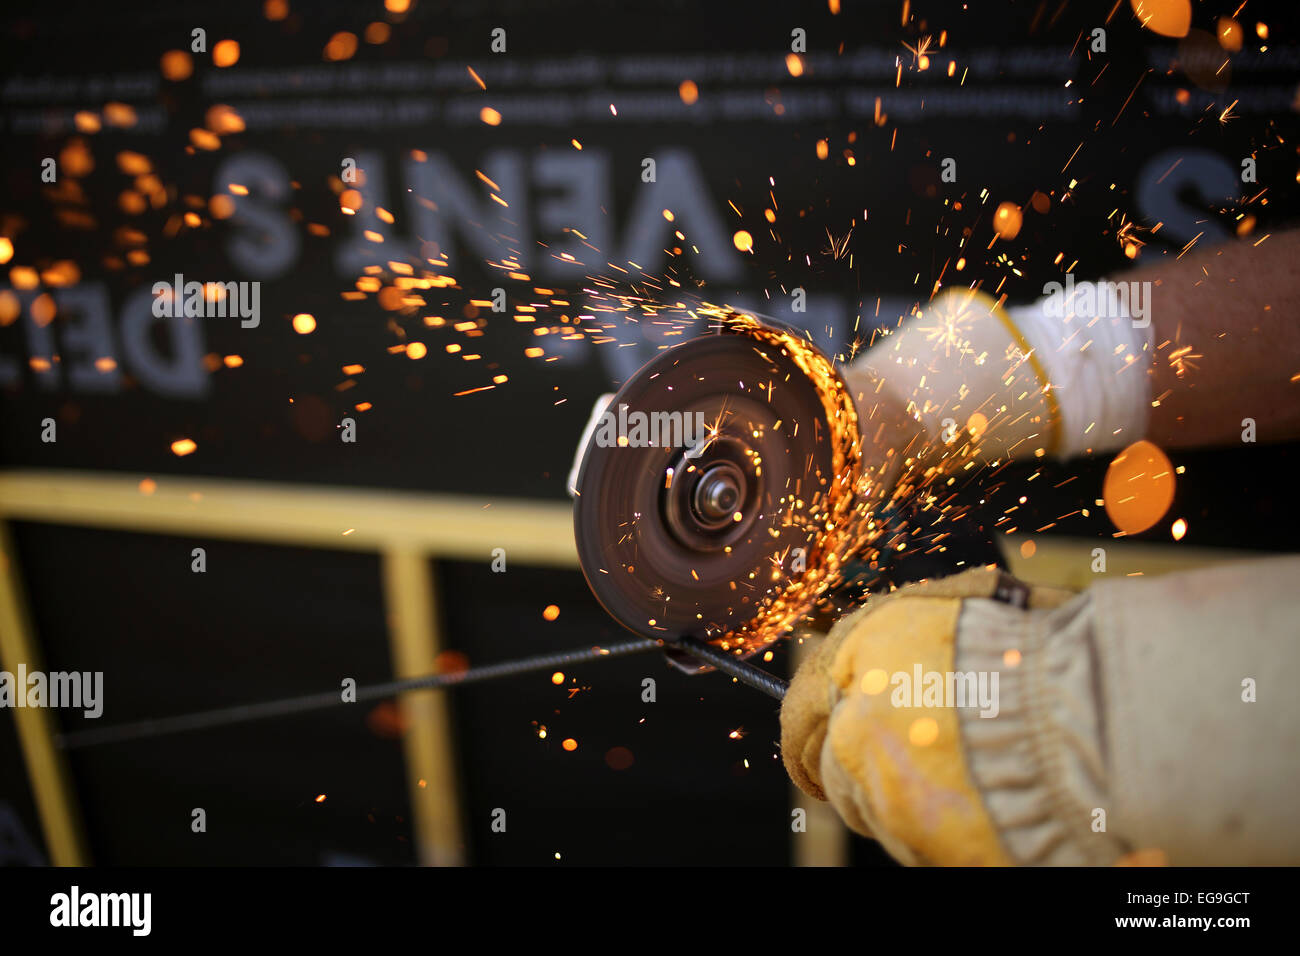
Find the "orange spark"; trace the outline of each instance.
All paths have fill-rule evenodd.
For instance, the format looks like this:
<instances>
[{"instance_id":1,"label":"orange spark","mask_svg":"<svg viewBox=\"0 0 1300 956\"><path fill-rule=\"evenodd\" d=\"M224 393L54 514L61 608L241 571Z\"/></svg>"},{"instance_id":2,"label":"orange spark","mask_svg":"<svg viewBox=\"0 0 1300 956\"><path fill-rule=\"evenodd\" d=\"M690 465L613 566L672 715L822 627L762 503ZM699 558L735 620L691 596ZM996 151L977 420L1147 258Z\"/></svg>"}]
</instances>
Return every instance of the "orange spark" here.
<instances>
[{"instance_id":1,"label":"orange spark","mask_svg":"<svg viewBox=\"0 0 1300 956\"><path fill-rule=\"evenodd\" d=\"M220 41L214 46L212 56L214 64L221 69L235 65L238 61L240 56L240 46L237 41L230 39L225 39Z\"/></svg>"}]
</instances>

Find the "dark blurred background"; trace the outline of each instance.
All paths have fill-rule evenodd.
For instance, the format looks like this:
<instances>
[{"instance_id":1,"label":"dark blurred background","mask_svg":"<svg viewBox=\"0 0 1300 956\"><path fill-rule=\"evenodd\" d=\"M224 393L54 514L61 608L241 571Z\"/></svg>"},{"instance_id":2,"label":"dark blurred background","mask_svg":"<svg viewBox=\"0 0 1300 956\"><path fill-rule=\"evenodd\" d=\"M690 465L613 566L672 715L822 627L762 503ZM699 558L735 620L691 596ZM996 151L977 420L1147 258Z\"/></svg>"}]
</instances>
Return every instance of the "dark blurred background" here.
<instances>
[{"instance_id":1,"label":"dark blurred background","mask_svg":"<svg viewBox=\"0 0 1300 956\"><path fill-rule=\"evenodd\" d=\"M1262 237L1293 224L1297 200L1296 97L1300 52L1288 4L1194 2L1191 32L1179 41L1142 29L1128 2L836 2L765 4L650 2L286 2L8 4L4 13L0 233L13 244L0 276L0 468L116 472L138 479L217 478L560 502L574 447L595 395L617 386L666 341L663 326L609 309L600 275L647 295L725 302L794 322L841 355L927 300L940 274L1030 301L1066 269L1092 279L1235 236ZM572 668L560 686L545 673L450 692L466 861L484 864L783 864L792 860L791 792L779 759L775 705L718 677L689 678L646 656ZM45 668L105 671L106 724L334 687L339 673L380 681L393 673L377 555L14 521L9 528ZM99 864L416 863L400 733L391 703L73 752L69 768L91 860ZM483 562L436 562L444 644L474 664L620 638L576 571L512 565L499 575ZM1266 550L1294 549L1287 503L1294 445L1176 455L1184 471L1170 515L1143 537L1168 542L1174 517L1187 520L1189 545ZM1106 461L1011 470L972 521L973 555L1036 470L1021 530L1112 540L1099 497ZM261 321L152 319L150 287L178 273L200 281L261 281ZM0 713L0 863L49 858L8 711ZM392 263L430 266L453 282L399 294ZM990 247L992 210L1007 201L1024 209L1019 235ZM853 842L851 861L883 862L873 843ZM190 808L208 808L209 834L190 834ZM335 429L346 416L357 421L358 442L341 444ZM208 572L190 573L190 548L207 547ZM940 181L941 158L957 159L957 183ZM1240 181L1242 158L1256 158L1257 184ZM643 677L658 679L658 701L641 702ZM506 834L490 830L496 807L511 813ZM808 312L791 313L792 289L807 290ZM807 51L789 60L794 29L805 31ZM496 287L507 292L506 315L486 305ZM41 181L44 158L57 158L58 181ZM43 419L57 421L58 442L41 441ZM657 182L641 181L645 157L657 159ZM340 179L349 158L362 173L356 184ZM206 52L190 52L195 28L205 30ZM84 721L57 711L62 730Z\"/></svg>"}]
</instances>

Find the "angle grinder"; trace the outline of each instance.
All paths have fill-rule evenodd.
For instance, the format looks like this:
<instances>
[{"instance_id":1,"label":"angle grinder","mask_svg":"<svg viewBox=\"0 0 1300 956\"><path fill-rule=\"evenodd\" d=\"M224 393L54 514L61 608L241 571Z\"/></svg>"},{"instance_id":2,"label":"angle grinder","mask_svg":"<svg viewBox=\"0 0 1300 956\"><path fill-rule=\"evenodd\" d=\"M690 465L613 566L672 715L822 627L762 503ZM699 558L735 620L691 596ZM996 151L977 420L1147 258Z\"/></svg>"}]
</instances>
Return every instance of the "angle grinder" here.
<instances>
[{"instance_id":1,"label":"angle grinder","mask_svg":"<svg viewBox=\"0 0 1300 956\"><path fill-rule=\"evenodd\" d=\"M832 361L796 332L740 313L721 312L710 320L708 333L661 352L631 377L590 425L573 489L575 500L575 532L582 570L599 603L621 624L637 634L663 640L673 658L698 671L699 661L671 650L685 637L746 658L804 623L854 554L879 530L874 511L883 501L901 466L898 437L909 431L906 414L887 437L874 428L864 441L859 405L871 409L867 386L851 388ZM875 455L873 445L890 446L888 454Z\"/></svg>"}]
</instances>

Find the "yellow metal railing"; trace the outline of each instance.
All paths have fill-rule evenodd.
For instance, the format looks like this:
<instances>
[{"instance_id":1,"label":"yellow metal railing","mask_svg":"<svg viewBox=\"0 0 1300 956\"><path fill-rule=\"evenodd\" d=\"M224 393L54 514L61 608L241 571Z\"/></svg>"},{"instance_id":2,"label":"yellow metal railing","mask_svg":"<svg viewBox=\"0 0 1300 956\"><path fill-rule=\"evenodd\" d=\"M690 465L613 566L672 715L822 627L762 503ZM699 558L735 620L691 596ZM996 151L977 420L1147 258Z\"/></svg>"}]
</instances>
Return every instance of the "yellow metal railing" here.
<instances>
[{"instance_id":1,"label":"yellow metal railing","mask_svg":"<svg viewBox=\"0 0 1300 956\"><path fill-rule=\"evenodd\" d=\"M82 865L86 860L84 837L78 812L72 794L66 765L54 743L53 717L43 708L24 707L13 710L17 733L50 856L55 865ZM30 669L43 670L43 665L33 642L18 565L6 523L0 520L0 669L15 674L19 663L25 663Z\"/></svg>"},{"instance_id":2,"label":"yellow metal railing","mask_svg":"<svg viewBox=\"0 0 1300 956\"><path fill-rule=\"evenodd\" d=\"M124 530L375 552L380 555L395 677L417 676L435 671L442 640L436 588L429 563L436 558L491 561L494 549L504 549L507 560L526 565L577 567L570 507L561 503L496 503L474 498L175 477L146 478L102 473L0 471L0 669L15 671L19 661L38 668L39 652L26 610L17 560L5 521L22 520ZM419 862L435 866L463 863L460 808L446 700L438 691L426 690L403 694L401 700L410 728L403 743ZM13 711L47 846L55 865L81 865L89 862L65 763L54 743L52 718L43 708L21 708Z\"/></svg>"}]
</instances>

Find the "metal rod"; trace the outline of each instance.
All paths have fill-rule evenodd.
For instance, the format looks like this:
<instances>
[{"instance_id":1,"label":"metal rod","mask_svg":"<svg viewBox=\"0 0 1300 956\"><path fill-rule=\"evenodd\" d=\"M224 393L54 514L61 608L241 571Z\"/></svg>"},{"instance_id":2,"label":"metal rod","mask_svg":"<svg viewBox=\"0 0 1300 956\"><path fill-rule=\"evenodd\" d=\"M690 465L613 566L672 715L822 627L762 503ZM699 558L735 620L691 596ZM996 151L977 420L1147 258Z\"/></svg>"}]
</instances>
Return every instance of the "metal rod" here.
<instances>
[{"instance_id":1,"label":"metal rod","mask_svg":"<svg viewBox=\"0 0 1300 956\"><path fill-rule=\"evenodd\" d=\"M788 682L731 654L721 651L711 645L692 637L681 637L673 645L746 685L779 700L783 699L788 688Z\"/></svg>"},{"instance_id":2,"label":"metal rod","mask_svg":"<svg viewBox=\"0 0 1300 956\"><path fill-rule=\"evenodd\" d=\"M345 702L339 689L278 700L219 708L190 714L125 723L99 729L82 730L56 737L56 745L65 750L95 745L121 742L318 710L340 705ZM627 655L662 649L660 642L647 639L637 639L602 647L592 647L536 656L502 663L470 668L463 671L421 676L355 688L355 702L391 697L409 691L455 686L556 668L586 661Z\"/></svg>"},{"instance_id":3,"label":"metal rod","mask_svg":"<svg viewBox=\"0 0 1300 956\"><path fill-rule=\"evenodd\" d=\"M150 719L58 735L54 742L63 750L128 741L327 709L345 703L339 689L291 698L232 706L170 717ZM561 667L577 663L662 649L661 642L642 638L603 647L592 647L536 656L454 672L427 675L363 686L355 689L354 702L392 697L405 692L479 682ZM693 637L682 637L672 644L708 665L778 700L784 699L789 682Z\"/></svg>"}]
</instances>

